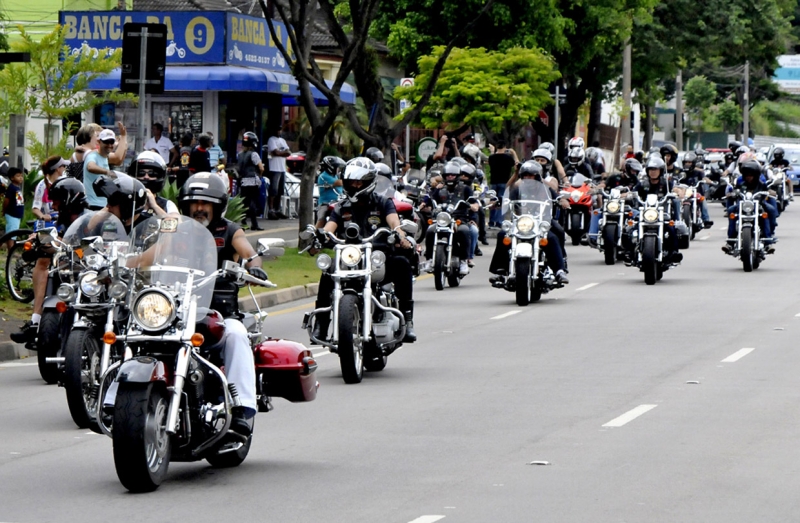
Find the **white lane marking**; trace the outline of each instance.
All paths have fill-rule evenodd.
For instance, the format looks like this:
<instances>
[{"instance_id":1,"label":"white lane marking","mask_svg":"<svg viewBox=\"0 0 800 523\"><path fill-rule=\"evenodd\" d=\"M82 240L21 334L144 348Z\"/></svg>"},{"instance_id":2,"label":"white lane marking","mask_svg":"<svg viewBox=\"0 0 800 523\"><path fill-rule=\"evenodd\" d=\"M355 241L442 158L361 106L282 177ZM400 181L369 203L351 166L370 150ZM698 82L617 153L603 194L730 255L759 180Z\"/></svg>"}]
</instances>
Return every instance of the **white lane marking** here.
<instances>
[{"instance_id":1,"label":"white lane marking","mask_svg":"<svg viewBox=\"0 0 800 523\"><path fill-rule=\"evenodd\" d=\"M12 363L6 363L0 364L0 368L8 368L19 367L34 366L38 364L36 363L10 362Z\"/></svg>"},{"instance_id":2,"label":"white lane marking","mask_svg":"<svg viewBox=\"0 0 800 523\"><path fill-rule=\"evenodd\" d=\"M512 316L521 312L523 311L519 310L513 310L515 311L510 311L506 313L490 318L490 319L495 320L501 319Z\"/></svg>"},{"instance_id":3,"label":"white lane marking","mask_svg":"<svg viewBox=\"0 0 800 523\"><path fill-rule=\"evenodd\" d=\"M312 353L314 357L318 357L330 354L332 353L328 350L323 350L316 353Z\"/></svg>"},{"instance_id":4,"label":"white lane marking","mask_svg":"<svg viewBox=\"0 0 800 523\"><path fill-rule=\"evenodd\" d=\"M794 316L796 317L800 317L800 313L799 313Z\"/></svg>"},{"instance_id":5,"label":"white lane marking","mask_svg":"<svg viewBox=\"0 0 800 523\"><path fill-rule=\"evenodd\" d=\"M710 237L710 235L707 235L702 237L696 238L699 240L708 240Z\"/></svg>"},{"instance_id":6,"label":"white lane marking","mask_svg":"<svg viewBox=\"0 0 800 523\"><path fill-rule=\"evenodd\" d=\"M447 516L441 515L424 515L408 523L435 523L435 522L445 518Z\"/></svg>"},{"instance_id":7,"label":"white lane marking","mask_svg":"<svg viewBox=\"0 0 800 523\"><path fill-rule=\"evenodd\" d=\"M723 230L723 231L727 230L727 227L720 227L719 230Z\"/></svg>"},{"instance_id":8,"label":"white lane marking","mask_svg":"<svg viewBox=\"0 0 800 523\"><path fill-rule=\"evenodd\" d=\"M754 348L743 348L729 356L721 361L723 363L732 363L737 361L755 350Z\"/></svg>"},{"instance_id":9,"label":"white lane marking","mask_svg":"<svg viewBox=\"0 0 800 523\"><path fill-rule=\"evenodd\" d=\"M576 292L586 290L598 285L600 284L598 283L591 283L586 285L585 285L577 289L576 288Z\"/></svg>"},{"instance_id":10,"label":"white lane marking","mask_svg":"<svg viewBox=\"0 0 800 523\"><path fill-rule=\"evenodd\" d=\"M601 426L604 427L621 427L626 424L658 406L656 405L649 405L645 404L637 407Z\"/></svg>"}]
</instances>

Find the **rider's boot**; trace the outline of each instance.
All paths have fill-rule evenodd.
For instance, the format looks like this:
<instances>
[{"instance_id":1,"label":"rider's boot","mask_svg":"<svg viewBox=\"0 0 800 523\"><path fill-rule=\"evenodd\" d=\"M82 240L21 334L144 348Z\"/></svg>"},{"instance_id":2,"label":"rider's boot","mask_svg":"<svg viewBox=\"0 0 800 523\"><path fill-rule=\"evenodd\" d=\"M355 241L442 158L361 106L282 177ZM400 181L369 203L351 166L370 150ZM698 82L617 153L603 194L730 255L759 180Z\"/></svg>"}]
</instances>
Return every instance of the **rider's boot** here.
<instances>
[{"instance_id":1,"label":"rider's boot","mask_svg":"<svg viewBox=\"0 0 800 523\"><path fill-rule=\"evenodd\" d=\"M400 307L403 313L406 323L406 331L403 340L404 343L413 343L416 341L417 337L414 331L413 320L414 300L410 300L400 304Z\"/></svg>"},{"instance_id":2,"label":"rider's boot","mask_svg":"<svg viewBox=\"0 0 800 523\"><path fill-rule=\"evenodd\" d=\"M327 341L327 337L328 329L330 322L330 313L322 313L317 315L316 314L315 323L312 332L313 338L323 341Z\"/></svg>"}]
</instances>

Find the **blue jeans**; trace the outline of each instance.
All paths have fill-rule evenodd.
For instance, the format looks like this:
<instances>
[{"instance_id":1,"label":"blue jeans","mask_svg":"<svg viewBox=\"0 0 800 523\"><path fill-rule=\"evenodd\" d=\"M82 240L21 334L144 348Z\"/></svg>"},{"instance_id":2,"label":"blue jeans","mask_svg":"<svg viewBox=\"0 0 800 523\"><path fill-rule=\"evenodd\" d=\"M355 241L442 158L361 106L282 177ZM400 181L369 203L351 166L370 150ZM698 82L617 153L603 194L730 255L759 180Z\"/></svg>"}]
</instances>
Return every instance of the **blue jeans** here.
<instances>
[{"instance_id":1,"label":"blue jeans","mask_svg":"<svg viewBox=\"0 0 800 523\"><path fill-rule=\"evenodd\" d=\"M590 221L590 225L588 233L588 239L591 244L596 245L597 241L597 237L599 232L600 223L603 213L601 209L594 209L591 214Z\"/></svg>"},{"instance_id":2,"label":"blue jeans","mask_svg":"<svg viewBox=\"0 0 800 523\"><path fill-rule=\"evenodd\" d=\"M763 238L771 238L776 224L777 208L770 202L764 200L761 204L762 209L769 215L767 219L758 218L762 228ZM738 202L728 207L727 211L729 216L728 237L730 239L736 238L737 234L736 228L738 217L730 218L730 215L737 215L739 209Z\"/></svg>"},{"instance_id":3,"label":"blue jeans","mask_svg":"<svg viewBox=\"0 0 800 523\"><path fill-rule=\"evenodd\" d=\"M469 226L469 242L468 259L473 259L475 254L474 254L477 247L478 243L479 230L477 226L470 223Z\"/></svg>"},{"instance_id":4,"label":"blue jeans","mask_svg":"<svg viewBox=\"0 0 800 523\"><path fill-rule=\"evenodd\" d=\"M491 210L490 213L490 223L498 225L502 223L503 219L502 208L498 207ZM505 192L506 184L492 184L491 189L495 191L501 203Z\"/></svg>"}]
</instances>

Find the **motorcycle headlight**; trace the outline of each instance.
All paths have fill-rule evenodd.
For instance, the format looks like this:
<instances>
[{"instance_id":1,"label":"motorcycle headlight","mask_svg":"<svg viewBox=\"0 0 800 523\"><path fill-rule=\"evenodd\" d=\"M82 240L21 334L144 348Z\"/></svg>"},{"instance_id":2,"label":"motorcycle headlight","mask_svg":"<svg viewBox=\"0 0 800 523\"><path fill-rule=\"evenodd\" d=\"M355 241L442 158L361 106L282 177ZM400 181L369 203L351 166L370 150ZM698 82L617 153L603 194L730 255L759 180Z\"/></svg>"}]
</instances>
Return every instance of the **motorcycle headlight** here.
<instances>
[{"instance_id":1,"label":"motorcycle headlight","mask_svg":"<svg viewBox=\"0 0 800 523\"><path fill-rule=\"evenodd\" d=\"M576 190L577 191L572 191L571 195L571 199L575 202L578 202L580 199L582 195L582 193L581 192Z\"/></svg>"},{"instance_id":2,"label":"motorcycle headlight","mask_svg":"<svg viewBox=\"0 0 800 523\"><path fill-rule=\"evenodd\" d=\"M551 228L551 223L546 221L544 221L540 223L539 228L541 234L543 235L547 235Z\"/></svg>"},{"instance_id":3,"label":"motorcycle headlight","mask_svg":"<svg viewBox=\"0 0 800 523\"><path fill-rule=\"evenodd\" d=\"M325 271L331 267L332 261L329 255L325 254L322 254L317 257L316 262L317 267L321 270Z\"/></svg>"},{"instance_id":4,"label":"motorcycle headlight","mask_svg":"<svg viewBox=\"0 0 800 523\"><path fill-rule=\"evenodd\" d=\"M438 226L445 227L449 227L452 222L452 218L448 213L444 212L439 212L436 218L436 222Z\"/></svg>"},{"instance_id":5,"label":"motorcycle headlight","mask_svg":"<svg viewBox=\"0 0 800 523\"><path fill-rule=\"evenodd\" d=\"M362 252L360 248L353 246L349 246L342 249L341 255L341 259L344 264L349 267L353 267L357 265L361 260L362 256Z\"/></svg>"},{"instance_id":6,"label":"motorcycle headlight","mask_svg":"<svg viewBox=\"0 0 800 523\"><path fill-rule=\"evenodd\" d=\"M517 221L516 226L518 231L524 234L530 233L534 225L534 221L532 216L528 215L524 215L519 217Z\"/></svg>"},{"instance_id":7,"label":"motorcycle headlight","mask_svg":"<svg viewBox=\"0 0 800 523\"><path fill-rule=\"evenodd\" d=\"M645 210L643 214L643 218L646 223L652 223L657 221L659 216L658 210L653 208L648 208L650 209Z\"/></svg>"},{"instance_id":8,"label":"motorcycle headlight","mask_svg":"<svg viewBox=\"0 0 800 523\"><path fill-rule=\"evenodd\" d=\"M687 188L685 192L685 197L689 198L690 197L693 195L693 189L691 188Z\"/></svg>"},{"instance_id":9,"label":"motorcycle headlight","mask_svg":"<svg viewBox=\"0 0 800 523\"><path fill-rule=\"evenodd\" d=\"M753 213L755 208L755 207L754 203L750 201L747 201L742 203L742 211L745 213Z\"/></svg>"},{"instance_id":10,"label":"motorcycle headlight","mask_svg":"<svg viewBox=\"0 0 800 523\"><path fill-rule=\"evenodd\" d=\"M157 291L144 291L136 300L133 309L133 315L136 322L145 330L159 330L167 326L175 316L175 309L173 301L167 296L161 292Z\"/></svg>"},{"instance_id":11,"label":"motorcycle headlight","mask_svg":"<svg viewBox=\"0 0 800 523\"><path fill-rule=\"evenodd\" d=\"M127 293L128 289L127 285L123 282L117 281L110 286L109 291L109 296L114 299L118 300L123 298Z\"/></svg>"},{"instance_id":12,"label":"motorcycle headlight","mask_svg":"<svg viewBox=\"0 0 800 523\"><path fill-rule=\"evenodd\" d=\"M83 294L90 297L94 297L100 294L104 286L97 281L97 273L93 271L89 271L82 276L80 282L80 289Z\"/></svg>"},{"instance_id":13,"label":"motorcycle headlight","mask_svg":"<svg viewBox=\"0 0 800 523\"><path fill-rule=\"evenodd\" d=\"M384 265L386 261L386 256L384 252L380 251L373 251L371 255L371 261L373 268L378 268Z\"/></svg>"},{"instance_id":14,"label":"motorcycle headlight","mask_svg":"<svg viewBox=\"0 0 800 523\"><path fill-rule=\"evenodd\" d=\"M61 284L57 291L57 295L61 300L65 302L69 302L73 299L75 294L74 289L71 285L65 284Z\"/></svg>"},{"instance_id":15,"label":"motorcycle headlight","mask_svg":"<svg viewBox=\"0 0 800 523\"><path fill-rule=\"evenodd\" d=\"M620 209L620 205L619 201L616 200L612 200L608 202L607 207L607 211L610 213L618 213Z\"/></svg>"},{"instance_id":16,"label":"motorcycle headlight","mask_svg":"<svg viewBox=\"0 0 800 523\"><path fill-rule=\"evenodd\" d=\"M506 220L502 222L502 226L501 227L504 232L509 233L511 230L513 226L512 222L508 220Z\"/></svg>"}]
</instances>

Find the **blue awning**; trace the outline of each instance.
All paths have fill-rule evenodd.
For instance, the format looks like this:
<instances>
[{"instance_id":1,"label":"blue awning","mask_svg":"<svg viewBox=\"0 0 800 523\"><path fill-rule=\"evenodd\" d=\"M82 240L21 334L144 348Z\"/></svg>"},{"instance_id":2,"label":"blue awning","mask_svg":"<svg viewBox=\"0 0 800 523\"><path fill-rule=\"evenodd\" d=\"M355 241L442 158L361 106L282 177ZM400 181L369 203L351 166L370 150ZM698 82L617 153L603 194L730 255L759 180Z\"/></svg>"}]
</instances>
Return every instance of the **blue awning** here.
<instances>
[{"instance_id":1,"label":"blue awning","mask_svg":"<svg viewBox=\"0 0 800 523\"><path fill-rule=\"evenodd\" d=\"M299 87L297 80L291 75L267 70L235 66L167 66L165 73L165 91L238 91L271 93L283 95L284 105L298 105ZM105 90L120 89L120 70L116 69L110 73L89 83L90 90ZM351 105L355 104L356 95L352 86L345 83L339 93L343 102ZM318 105L327 105L327 99L315 88L311 88ZM326 81L329 86L333 83Z\"/></svg>"}]
</instances>

